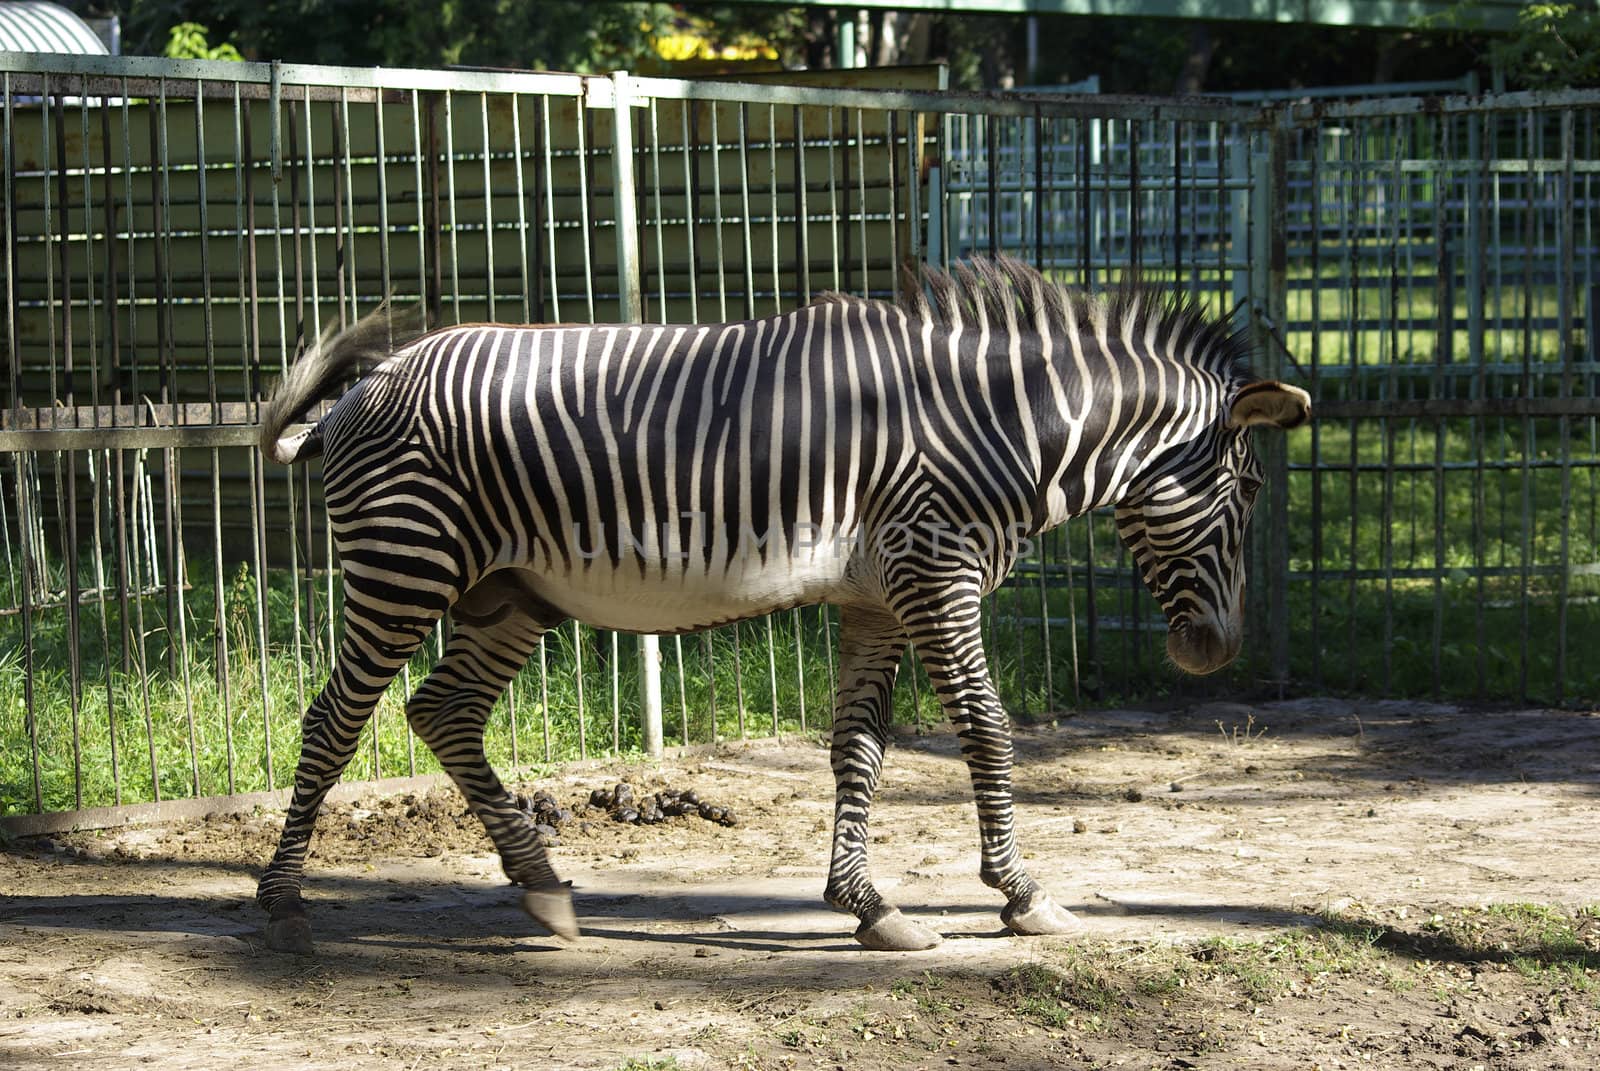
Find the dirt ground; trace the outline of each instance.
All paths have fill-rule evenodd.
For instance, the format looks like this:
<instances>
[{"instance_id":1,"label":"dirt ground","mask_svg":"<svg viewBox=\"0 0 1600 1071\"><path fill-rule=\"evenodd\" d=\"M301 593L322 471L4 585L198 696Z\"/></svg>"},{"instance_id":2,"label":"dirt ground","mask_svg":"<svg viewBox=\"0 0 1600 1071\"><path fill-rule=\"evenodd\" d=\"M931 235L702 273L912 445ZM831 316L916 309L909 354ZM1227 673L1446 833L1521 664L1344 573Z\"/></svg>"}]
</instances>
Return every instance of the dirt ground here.
<instances>
[{"instance_id":1,"label":"dirt ground","mask_svg":"<svg viewBox=\"0 0 1600 1071\"><path fill-rule=\"evenodd\" d=\"M879 889L947 938L924 954L867 953L848 937L854 922L822 905L832 794L826 749L814 738L732 744L647 766L588 765L535 784L574 812L553 855L575 886L583 938L567 946L543 935L520 911L482 832L453 791L363 799L325 811L312 850L306 891L319 954L290 957L265 950L252 885L276 839L281 813L215 817L173 826L15 841L0 852L0 1065L9 1068L585 1068L1355 1068L1593 1068L1600 1065L1600 954L1593 859L1600 844L1600 722L1595 714L1318 700L1087 713L1018 729L1018 830L1035 875L1088 924L1086 937L1015 938L999 925L1000 898L978 882L974 807L952 734L903 735L889 756L869 848ZM685 787L736 811L732 827L688 815L637 827L583 809L591 791L622 780L642 792Z\"/></svg>"}]
</instances>

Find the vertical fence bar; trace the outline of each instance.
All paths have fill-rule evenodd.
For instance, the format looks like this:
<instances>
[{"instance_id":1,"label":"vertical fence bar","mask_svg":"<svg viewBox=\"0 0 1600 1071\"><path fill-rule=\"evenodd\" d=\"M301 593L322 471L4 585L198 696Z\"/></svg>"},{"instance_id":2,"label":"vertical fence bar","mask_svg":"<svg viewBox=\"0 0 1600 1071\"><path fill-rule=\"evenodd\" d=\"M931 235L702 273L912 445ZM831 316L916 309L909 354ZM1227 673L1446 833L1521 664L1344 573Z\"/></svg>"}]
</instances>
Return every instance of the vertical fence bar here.
<instances>
[{"instance_id":1,"label":"vertical fence bar","mask_svg":"<svg viewBox=\"0 0 1600 1071\"><path fill-rule=\"evenodd\" d=\"M857 150L856 154L858 203L857 221L861 259L861 277L859 293L864 297L871 297L870 270L870 252L868 240L869 203L866 171L867 149L864 110L856 108L856 134Z\"/></svg>"},{"instance_id":2,"label":"vertical fence bar","mask_svg":"<svg viewBox=\"0 0 1600 1071\"><path fill-rule=\"evenodd\" d=\"M241 260L242 281L247 297L241 306L241 329L248 338L248 366L243 386L246 396L258 400L261 394L262 347L260 329L259 261L255 220L255 166L249 109L245 110L240 130L243 188L236 196L236 217L246 235L244 254ZM252 525L251 556L257 592L265 585L265 535L262 519L265 515L265 459L258 450L249 452L251 521ZM274 780L271 740L271 702L266 661L266 633L260 614L253 615L258 626L257 681L261 697L265 788L272 789ZM270 141L268 164L274 177L279 174L279 68L274 63L268 98ZM274 186L272 217L274 228L278 227L279 215ZM259 403L254 414L259 418Z\"/></svg>"},{"instance_id":3,"label":"vertical fence bar","mask_svg":"<svg viewBox=\"0 0 1600 1071\"><path fill-rule=\"evenodd\" d=\"M1441 166L1433 174L1435 285L1434 291L1436 340L1430 396L1440 398L1445 390L1444 369L1453 359L1454 303L1450 221L1448 211L1451 170ZM1433 494L1433 613L1431 655L1432 689L1436 699L1441 697L1443 685L1444 573L1446 513L1445 508L1445 440L1449 426L1443 418L1433 420L1434 441ZM1451 123L1447 119L1440 122L1444 160L1452 159Z\"/></svg>"},{"instance_id":4,"label":"vertical fence bar","mask_svg":"<svg viewBox=\"0 0 1600 1071\"><path fill-rule=\"evenodd\" d=\"M1493 113L1486 113L1481 117L1469 116L1468 154L1475 164L1468 176L1467 213L1468 276L1467 281L1469 359L1473 365L1472 398L1481 403L1488 398L1485 340L1485 314L1484 293L1488 230L1484 223L1490 189L1486 176L1489 164L1483 149L1485 135L1493 132ZM1485 608L1487 552L1487 508L1484 468L1489 419L1481 413L1472 420L1473 455L1472 494L1473 558L1477 597L1474 602L1474 647L1481 653L1487 650ZM1481 701L1487 693L1487 657L1475 658L1476 695Z\"/></svg>"},{"instance_id":5,"label":"vertical fence bar","mask_svg":"<svg viewBox=\"0 0 1600 1071\"><path fill-rule=\"evenodd\" d=\"M126 641L135 654L133 665L138 673L141 707L145 724L153 801L161 801L160 777L153 715L150 702L143 590L144 585L139 548L143 533L138 509L144 474L142 454L137 454L130 480L131 501L124 514L119 533L119 556L124 564L121 591L124 622L134 621ZM127 84L124 79L121 121L126 166L123 187L125 214L128 220L129 340L138 340L136 246L133 145ZM129 398L141 399L138 359L131 361Z\"/></svg>"},{"instance_id":6,"label":"vertical fence bar","mask_svg":"<svg viewBox=\"0 0 1600 1071\"><path fill-rule=\"evenodd\" d=\"M1575 116L1570 108L1560 112L1559 148L1561 168L1559 175L1557 238L1557 328L1558 358L1561 363L1559 396L1564 403L1573 396L1576 350L1574 336L1575 237ZM1554 701L1559 705L1566 701L1571 525L1566 519L1571 517L1572 501L1571 456L1571 417L1564 408L1557 420L1560 473L1560 509L1559 562L1557 578L1555 677Z\"/></svg>"},{"instance_id":7,"label":"vertical fence bar","mask_svg":"<svg viewBox=\"0 0 1600 1071\"><path fill-rule=\"evenodd\" d=\"M111 450L91 455L91 461L98 460L102 468L94 488L93 544L105 691L107 729L112 773L114 805L122 805L123 793L112 650L106 597L107 585L104 542L105 528L102 500L105 493L113 493ZM105 271L102 303L105 310L107 349L106 368L94 368L93 403L96 408L96 426L100 426L101 380L117 363L117 294L115 197L112 182L110 123L112 109L107 98L97 97L101 136L101 172ZM84 101L83 143L86 206L92 195L90 191L92 170L89 159L90 136L87 115L89 98L86 93ZM228 755L230 779L232 772L231 734ZM10 544L7 538L6 550L9 566ZM224 711L232 709L224 699Z\"/></svg>"},{"instance_id":8,"label":"vertical fence bar","mask_svg":"<svg viewBox=\"0 0 1600 1071\"><path fill-rule=\"evenodd\" d=\"M1309 157L1309 247L1310 279L1307 290L1309 330L1309 390L1314 408L1321 403L1322 320L1321 309L1322 287L1322 154L1323 126L1315 122L1309 129L1310 152ZM1321 424L1313 419L1310 430L1311 481L1311 578L1309 635L1311 650L1311 681L1314 688L1322 688L1321 629L1324 539L1323 524L1323 470L1321 450Z\"/></svg>"},{"instance_id":9,"label":"vertical fence bar","mask_svg":"<svg viewBox=\"0 0 1600 1071\"><path fill-rule=\"evenodd\" d=\"M1401 214L1398 206L1402 181L1401 123L1391 116L1385 148L1388 154L1387 184L1381 187L1384 193L1378 226L1388 228L1387 255L1387 278L1382 306L1384 321L1381 325L1380 357L1385 360L1385 398L1392 402L1398 400L1400 240ZM1383 470L1380 537L1382 561L1383 601L1382 691L1385 696L1392 694L1394 630L1394 528L1396 433L1394 419L1386 414L1381 420L1383 440Z\"/></svg>"},{"instance_id":10,"label":"vertical fence bar","mask_svg":"<svg viewBox=\"0 0 1600 1071\"><path fill-rule=\"evenodd\" d=\"M739 169L740 229L742 245L742 264L744 293L743 314L746 319L754 319L756 315L756 300L750 189L748 144L749 140L748 103L740 101L737 108L737 138Z\"/></svg>"},{"instance_id":11,"label":"vertical fence bar","mask_svg":"<svg viewBox=\"0 0 1600 1071\"><path fill-rule=\"evenodd\" d=\"M1534 252L1537 229L1535 194L1537 169L1538 113L1530 107L1525 113L1525 144L1526 182L1523 200L1523 242L1521 396L1525 399L1533 396L1534 320ZM1518 699L1527 702L1528 690L1531 617L1531 579L1533 491L1532 459L1535 449L1534 420L1531 414L1522 418L1521 457L1520 608Z\"/></svg>"},{"instance_id":12,"label":"vertical fence bar","mask_svg":"<svg viewBox=\"0 0 1600 1071\"><path fill-rule=\"evenodd\" d=\"M494 244L495 229L493 207L494 186L491 171L492 160L487 92L480 92L480 135L482 139L482 165L485 245L486 298L488 320L492 323L498 320L496 310L496 278ZM513 112L516 103L513 99Z\"/></svg>"},{"instance_id":13,"label":"vertical fence bar","mask_svg":"<svg viewBox=\"0 0 1600 1071\"><path fill-rule=\"evenodd\" d=\"M613 189L621 321L631 323L640 323L642 302L634 152L631 121L634 98L630 76L624 72L616 72L611 78L614 97L613 148ZM663 739L660 644L657 635L641 635L638 640L640 709L643 751L652 758L663 754Z\"/></svg>"},{"instance_id":14,"label":"vertical fence bar","mask_svg":"<svg viewBox=\"0 0 1600 1071\"><path fill-rule=\"evenodd\" d=\"M78 559L76 458L71 451L57 455L58 498L61 469L65 468L66 522L62 529L66 611L70 639L68 647L68 697L71 719L74 800L76 809L83 808L83 747L81 721L82 689L81 645L81 616L78 598ZM46 99L45 109L54 113L54 155L61 227L56 252L60 278L61 350L67 408L76 407L71 256L72 218L63 98ZM190 720L191 749L194 741L192 713ZM84 229L87 234L90 224L86 216Z\"/></svg>"},{"instance_id":15,"label":"vertical fence bar","mask_svg":"<svg viewBox=\"0 0 1600 1071\"><path fill-rule=\"evenodd\" d=\"M20 542L19 557L21 569L19 603L22 636L23 712L30 753L31 787L35 812L44 811L38 720L34 685L35 667L33 604L34 565L33 560L32 519L28 491L31 453L19 451L13 456ZM17 224L14 207L17 189L15 159L15 105L10 72L3 76L5 128L0 150L3 154L3 186L4 240L7 342L15 423L20 427L22 415L22 363L18 348L16 277Z\"/></svg>"},{"instance_id":16,"label":"vertical fence bar","mask_svg":"<svg viewBox=\"0 0 1600 1071\"><path fill-rule=\"evenodd\" d=\"M1250 288L1255 309L1252 319L1256 353L1263 362L1269 376L1281 379L1284 373L1279 330L1287 321L1287 245L1286 238L1287 164L1287 127L1280 115L1264 135L1264 151L1256 158L1252 179ZM1288 477L1287 442L1283 436L1258 436L1255 445L1264 462L1269 490L1266 540L1259 560L1266 567L1257 574L1278 578L1268 588L1264 617L1257 620L1265 626L1269 642L1267 665L1271 679L1281 690L1289 674L1287 586L1288 560Z\"/></svg>"},{"instance_id":17,"label":"vertical fence bar","mask_svg":"<svg viewBox=\"0 0 1600 1071\"><path fill-rule=\"evenodd\" d=\"M551 322L561 323L559 284L556 250L555 195L553 174L554 168L551 135L552 130L549 95L543 95L541 101L543 122L535 133L540 139L545 186L544 191L544 213L545 245L548 257L551 294L550 312ZM544 313L541 308L535 315L542 319Z\"/></svg>"}]
</instances>

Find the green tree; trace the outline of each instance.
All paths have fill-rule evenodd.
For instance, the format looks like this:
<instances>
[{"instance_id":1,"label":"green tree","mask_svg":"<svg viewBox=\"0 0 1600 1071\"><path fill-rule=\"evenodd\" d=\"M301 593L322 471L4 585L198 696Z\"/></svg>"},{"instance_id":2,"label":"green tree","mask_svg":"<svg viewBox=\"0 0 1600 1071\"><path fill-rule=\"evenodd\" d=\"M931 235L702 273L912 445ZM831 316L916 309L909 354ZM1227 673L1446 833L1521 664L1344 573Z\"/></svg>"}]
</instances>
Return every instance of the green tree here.
<instances>
[{"instance_id":1,"label":"green tree","mask_svg":"<svg viewBox=\"0 0 1600 1071\"><path fill-rule=\"evenodd\" d=\"M182 22L172 27L163 55L168 58L183 59L205 59L239 61L244 58L233 44L226 42L213 46L209 44L207 37L210 31L208 27L194 22Z\"/></svg>"},{"instance_id":2,"label":"green tree","mask_svg":"<svg viewBox=\"0 0 1600 1071\"><path fill-rule=\"evenodd\" d=\"M1591 7L1582 10L1572 4L1535 3L1520 11L1517 32L1494 41L1489 50L1490 59L1504 72L1509 84L1538 89L1589 87L1600 85L1600 14Z\"/></svg>"},{"instance_id":3,"label":"green tree","mask_svg":"<svg viewBox=\"0 0 1600 1071\"><path fill-rule=\"evenodd\" d=\"M401 0L106 0L94 10L121 16L126 50L135 54L199 55L211 35L230 42L249 58L346 65L419 66L457 65L592 72L648 68L655 60L653 36L690 18L724 36L757 35L786 46L804 19L783 8L758 9L610 0L443 0L424 4ZM786 62L795 62L799 48L785 49Z\"/></svg>"}]
</instances>

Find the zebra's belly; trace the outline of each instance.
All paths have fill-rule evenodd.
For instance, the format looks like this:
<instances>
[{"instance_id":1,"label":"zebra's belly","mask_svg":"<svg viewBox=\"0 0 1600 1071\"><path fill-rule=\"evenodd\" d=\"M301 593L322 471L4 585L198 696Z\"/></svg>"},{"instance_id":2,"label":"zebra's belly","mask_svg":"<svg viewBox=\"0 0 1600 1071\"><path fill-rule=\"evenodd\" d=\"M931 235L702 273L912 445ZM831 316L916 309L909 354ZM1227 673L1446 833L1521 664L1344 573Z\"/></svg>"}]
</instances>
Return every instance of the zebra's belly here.
<instances>
[{"instance_id":1,"label":"zebra's belly","mask_svg":"<svg viewBox=\"0 0 1600 1071\"><path fill-rule=\"evenodd\" d=\"M533 573L527 577L530 585L541 598L573 618L595 627L630 632L667 634L688 632L758 616L775 610L838 599L849 594L842 562L786 560L766 563L752 562L718 573L666 575L651 570L642 578L636 563L616 570L594 566L567 574Z\"/></svg>"}]
</instances>

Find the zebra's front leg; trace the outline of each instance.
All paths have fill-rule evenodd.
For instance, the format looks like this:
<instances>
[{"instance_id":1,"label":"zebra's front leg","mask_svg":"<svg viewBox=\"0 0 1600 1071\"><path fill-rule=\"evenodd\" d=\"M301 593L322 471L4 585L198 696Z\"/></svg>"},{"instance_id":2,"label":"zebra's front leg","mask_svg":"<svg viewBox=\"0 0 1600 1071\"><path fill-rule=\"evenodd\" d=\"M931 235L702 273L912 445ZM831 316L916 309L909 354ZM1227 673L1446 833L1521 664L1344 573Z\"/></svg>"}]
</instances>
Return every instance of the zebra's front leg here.
<instances>
[{"instance_id":1,"label":"zebra's front leg","mask_svg":"<svg viewBox=\"0 0 1600 1071\"><path fill-rule=\"evenodd\" d=\"M272 950L308 954L314 951L311 934L301 896L305 860L320 805L355 753L361 731L384 690L438 620L434 614L377 626L360 609L360 595L346 582L346 627L328 682L309 707L303 719L301 752L294 778L294 787L278 848L259 881L256 900L270 914L265 939Z\"/></svg>"},{"instance_id":2,"label":"zebra's front leg","mask_svg":"<svg viewBox=\"0 0 1600 1071\"><path fill-rule=\"evenodd\" d=\"M980 830L981 878L986 885L1000 890L1008 900L1000 918L1013 932L1024 935L1065 934L1082 930L1082 922L1055 902L1024 868L1015 838L1012 784L1013 747L1009 722L990 676L982 645L979 598L974 594L905 612L903 618L942 707L956 729L973 785Z\"/></svg>"},{"instance_id":3,"label":"zebra's front leg","mask_svg":"<svg viewBox=\"0 0 1600 1071\"><path fill-rule=\"evenodd\" d=\"M435 754L495 844L508 879L523 888L523 908L537 922L561 938L576 939L579 935L570 887L559 880L530 818L516 805L488 761L484 749L484 726L496 702L535 649L547 626L508 606L476 620L463 611L475 600L473 592L456 609L455 626L443 657L406 705L409 725Z\"/></svg>"},{"instance_id":4,"label":"zebra's front leg","mask_svg":"<svg viewBox=\"0 0 1600 1071\"><path fill-rule=\"evenodd\" d=\"M861 919L854 936L864 947L880 950L916 950L934 947L941 936L902 915L898 909L887 903L872 885L866 863L868 812L880 774L892 716L892 691L906 643L904 632L892 615L859 608L845 608L841 615L840 653L831 756L836 785L835 828L825 898L829 904Z\"/></svg>"}]
</instances>

